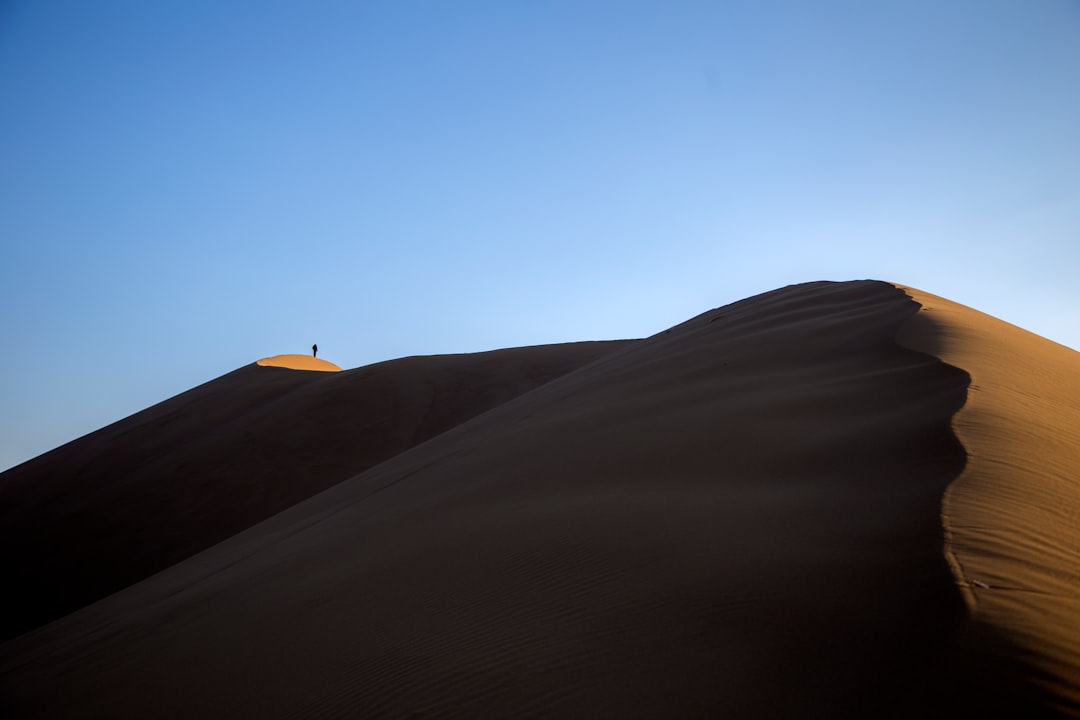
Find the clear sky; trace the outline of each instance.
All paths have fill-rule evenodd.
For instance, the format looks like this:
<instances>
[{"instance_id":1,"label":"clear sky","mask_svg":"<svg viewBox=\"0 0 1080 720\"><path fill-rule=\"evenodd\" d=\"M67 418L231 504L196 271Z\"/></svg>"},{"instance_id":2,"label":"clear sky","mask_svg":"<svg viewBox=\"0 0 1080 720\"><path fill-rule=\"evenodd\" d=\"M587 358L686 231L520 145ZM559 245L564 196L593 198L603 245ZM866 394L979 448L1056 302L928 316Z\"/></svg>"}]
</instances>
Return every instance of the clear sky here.
<instances>
[{"instance_id":1,"label":"clear sky","mask_svg":"<svg viewBox=\"0 0 1080 720\"><path fill-rule=\"evenodd\" d=\"M713 307L798 281L874 278L906 283L969 305L1080 349L1080 0L852 0L429 2L0 0L0 457L0 470L264 356L321 348L320 355L347 368L407 355L478 351L516 345L647 336Z\"/></svg>"}]
</instances>

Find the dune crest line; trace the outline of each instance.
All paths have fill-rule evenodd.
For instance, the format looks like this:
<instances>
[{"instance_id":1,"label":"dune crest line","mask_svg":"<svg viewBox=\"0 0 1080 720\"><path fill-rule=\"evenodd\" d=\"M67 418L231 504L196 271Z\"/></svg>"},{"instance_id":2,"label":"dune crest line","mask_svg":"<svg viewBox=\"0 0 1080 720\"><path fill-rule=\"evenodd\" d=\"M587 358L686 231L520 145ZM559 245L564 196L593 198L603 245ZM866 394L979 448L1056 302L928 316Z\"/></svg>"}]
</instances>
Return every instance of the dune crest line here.
<instances>
[{"instance_id":1,"label":"dune crest line","mask_svg":"<svg viewBox=\"0 0 1080 720\"><path fill-rule=\"evenodd\" d=\"M927 309L913 294L914 290L897 284L898 289L902 290L914 301L920 305L919 311L899 327L896 337L897 343L902 346L937 358L943 362L938 345L938 329L929 321L924 313ZM943 554L970 614L974 614L977 608L977 600L962 563L954 550L950 514L951 492L955 484L955 480L944 489L941 505L941 521L943 536ZM968 455L967 449L950 421L950 426L957 441L964 450L966 467ZM956 413L961 412L968 402L968 394L965 388L965 401L963 406L957 408ZM971 386L970 374L961 368L956 368L968 376L967 389ZM962 469L955 479L962 475Z\"/></svg>"}]
</instances>

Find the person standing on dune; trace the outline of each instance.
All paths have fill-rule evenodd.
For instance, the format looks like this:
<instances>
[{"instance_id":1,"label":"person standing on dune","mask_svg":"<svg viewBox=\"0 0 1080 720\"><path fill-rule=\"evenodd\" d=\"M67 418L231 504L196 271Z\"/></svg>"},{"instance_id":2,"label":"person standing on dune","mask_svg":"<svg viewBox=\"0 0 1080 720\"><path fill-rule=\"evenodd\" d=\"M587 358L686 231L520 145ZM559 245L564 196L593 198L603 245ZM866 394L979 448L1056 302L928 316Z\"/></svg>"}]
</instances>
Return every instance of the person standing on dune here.
<instances>
[{"instance_id":1,"label":"person standing on dune","mask_svg":"<svg viewBox=\"0 0 1080 720\"><path fill-rule=\"evenodd\" d=\"M317 344L313 344L312 349L313 353L313 357L317 357L317 353L318 349Z\"/></svg>"}]
</instances>

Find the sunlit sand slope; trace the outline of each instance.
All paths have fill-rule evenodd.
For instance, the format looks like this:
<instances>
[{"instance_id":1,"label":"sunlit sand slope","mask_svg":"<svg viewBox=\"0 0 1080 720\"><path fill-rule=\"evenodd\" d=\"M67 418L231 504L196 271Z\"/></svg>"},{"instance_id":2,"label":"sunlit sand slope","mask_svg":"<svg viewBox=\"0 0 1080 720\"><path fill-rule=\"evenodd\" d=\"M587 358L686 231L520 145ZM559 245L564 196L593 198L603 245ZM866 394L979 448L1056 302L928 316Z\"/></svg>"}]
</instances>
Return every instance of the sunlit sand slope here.
<instances>
[{"instance_id":1,"label":"sunlit sand slope","mask_svg":"<svg viewBox=\"0 0 1080 720\"><path fill-rule=\"evenodd\" d=\"M998 639L984 650L999 662L1010 660L1018 665L1015 676L1029 685L1026 697L1057 711L1080 717L1080 353L992 317L925 292L909 289L909 293L925 307L900 338L908 345L933 353L971 374L971 386L966 404L952 422L969 458L961 477L948 488L943 515L949 535L949 552L957 578L972 611L977 628Z\"/></svg>"},{"instance_id":2,"label":"sunlit sand slope","mask_svg":"<svg viewBox=\"0 0 1080 720\"><path fill-rule=\"evenodd\" d=\"M330 372L339 372L343 369L338 366L323 359L305 355L293 354L284 354L261 359L256 362L257 365L264 366L281 367L291 369Z\"/></svg>"},{"instance_id":3,"label":"sunlit sand slope","mask_svg":"<svg viewBox=\"0 0 1080 720\"><path fill-rule=\"evenodd\" d=\"M0 628L4 639L48 622L160 570L451 427L622 346L619 342L540 346L473 354L406 358L338 373L304 372L249 365L86 436L0 475L0 564L4 569L4 590L0 595Z\"/></svg>"},{"instance_id":4,"label":"sunlit sand slope","mask_svg":"<svg viewBox=\"0 0 1080 720\"><path fill-rule=\"evenodd\" d=\"M796 285L715 310L597 360L391 458L160 574L1 647L0 674L10 711L16 717L217 718L444 717L648 717L817 718L924 717L927 700L943 697L959 708L978 705L968 697L950 698L946 659L966 610L943 554L940 499L964 465L964 452L949 429L951 416L964 403L967 374L894 342L897 329L919 309L901 290L883 282Z\"/></svg>"}]
</instances>

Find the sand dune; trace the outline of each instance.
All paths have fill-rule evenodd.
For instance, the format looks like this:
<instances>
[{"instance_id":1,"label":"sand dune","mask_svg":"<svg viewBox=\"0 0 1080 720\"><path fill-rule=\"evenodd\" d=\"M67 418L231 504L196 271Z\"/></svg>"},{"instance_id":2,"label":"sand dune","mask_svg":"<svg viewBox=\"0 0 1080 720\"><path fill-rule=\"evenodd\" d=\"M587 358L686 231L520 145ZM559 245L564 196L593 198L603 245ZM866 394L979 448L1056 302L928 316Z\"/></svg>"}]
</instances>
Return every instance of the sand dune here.
<instances>
[{"instance_id":1,"label":"sand dune","mask_svg":"<svg viewBox=\"0 0 1080 720\"><path fill-rule=\"evenodd\" d=\"M972 632L983 636L977 647L996 664L1013 666L1011 680L1023 682L1010 690L1021 695L1012 703L1037 704L1070 716L1080 716L1080 420L1080 354L1000 320L928 293L907 289L924 308L900 338L910 346L930 352L970 373L971 383L966 404L952 423L969 456L963 473L948 489L942 513L948 536L948 555L974 621Z\"/></svg>"},{"instance_id":2,"label":"sand dune","mask_svg":"<svg viewBox=\"0 0 1080 720\"><path fill-rule=\"evenodd\" d=\"M6 591L0 594L0 628L4 639L41 625L165 568L469 418L622 346L618 343L576 343L461 355L406 358L338 373L293 372L275 367L246 366L0 474L0 561L5 569Z\"/></svg>"},{"instance_id":3,"label":"sand dune","mask_svg":"<svg viewBox=\"0 0 1080 720\"><path fill-rule=\"evenodd\" d=\"M1074 427L1062 427L1078 405L1059 386L1078 383L1076 354L931 296L874 281L795 285L714 310L647 339L618 346L463 421L442 423L421 443L405 443L384 460L155 575L0 646L0 677L6 709L13 717L737 717L741 718L1002 717L1075 712L1071 590L1078 572L1068 511L1077 505ZM459 394L430 395L432 412L454 416ZM306 452L327 458L341 451L313 441ZM269 468L250 464L246 483L259 483ZM295 379L317 375L255 369ZM342 405L340 423L358 408Z\"/></svg>"},{"instance_id":4,"label":"sand dune","mask_svg":"<svg viewBox=\"0 0 1080 720\"><path fill-rule=\"evenodd\" d=\"M323 359L305 355L295 354L283 354L257 360L256 364L260 366L279 367L300 370L331 372L339 372L343 369L338 366Z\"/></svg>"}]
</instances>

